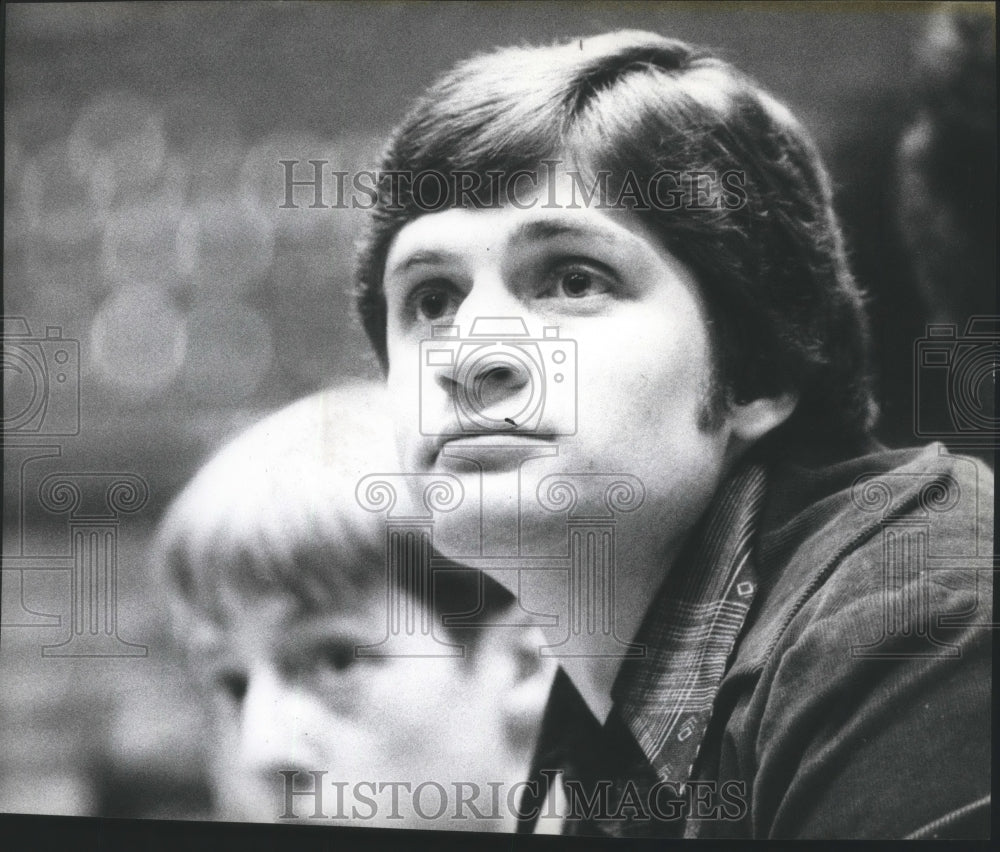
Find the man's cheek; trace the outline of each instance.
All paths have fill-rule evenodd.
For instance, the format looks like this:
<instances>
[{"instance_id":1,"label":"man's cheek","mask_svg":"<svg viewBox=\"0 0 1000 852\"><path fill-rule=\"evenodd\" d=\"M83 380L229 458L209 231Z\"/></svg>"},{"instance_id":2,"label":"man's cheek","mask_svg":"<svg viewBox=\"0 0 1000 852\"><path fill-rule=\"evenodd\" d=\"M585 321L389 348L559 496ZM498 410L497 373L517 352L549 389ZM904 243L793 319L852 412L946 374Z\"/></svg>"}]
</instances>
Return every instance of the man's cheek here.
<instances>
[{"instance_id":1,"label":"man's cheek","mask_svg":"<svg viewBox=\"0 0 1000 852\"><path fill-rule=\"evenodd\" d=\"M397 457L403 472L412 471L415 467L418 459L417 444L417 436L415 430L409 427L409 418L402 412L396 409L396 426L395 433Z\"/></svg>"},{"instance_id":2,"label":"man's cheek","mask_svg":"<svg viewBox=\"0 0 1000 852\"><path fill-rule=\"evenodd\" d=\"M387 389L391 403L391 416L394 422L397 446L401 449L403 457L407 455L406 450L414 444L419 435L419 414L420 394L415 381L409 382L398 372L391 372L387 380Z\"/></svg>"}]
</instances>

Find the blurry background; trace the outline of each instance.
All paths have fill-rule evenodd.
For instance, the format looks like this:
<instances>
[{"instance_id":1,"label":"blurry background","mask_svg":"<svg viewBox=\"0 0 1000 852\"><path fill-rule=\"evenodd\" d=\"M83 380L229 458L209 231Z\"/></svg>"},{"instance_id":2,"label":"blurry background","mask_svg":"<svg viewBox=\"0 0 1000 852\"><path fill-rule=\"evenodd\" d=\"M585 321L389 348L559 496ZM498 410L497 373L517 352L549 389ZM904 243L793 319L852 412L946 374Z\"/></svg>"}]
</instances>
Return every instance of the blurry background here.
<instances>
[{"instance_id":1,"label":"blurry background","mask_svg":"<svg viewBox=\"0 0 1000 852\"><path fill-rule=\"evenodd\" d=\"M223 440L268 411L336 380L379 375L349 305L351 251L365 214L349 210L310 210L311 189L297 190L298 211L278 208L284 199L282 159L302 160L295 177L309 177L308 159L324 159L343 171L373 165L380 138L437 73L476 50L522 41L538 42L626 27L649 29L710 45L788 102L813 131L830 165L857 273L871 295L884 402L883 438L906 445L930 428L915 428L913 353L927 321L957 323L960 336L970 315L995 313L995 46L992 4L966 4L963 13L944 17L926 4L715 6L706 4L147 3L6 5L4 203L5 423L3 616L0 661L0 811L137 816L204 817L210 806L202 780L200 716L166 629L159 584L143 558L149 536L165 503ZM146 657L48 657L40 649L64 643L70 628L69 516L41 506L37 490L49 473L133 473L148 485L148 500L116 527L118 632L123 641L148 647ZM949 419L945 385L930 385L916 419L945 417L938 433L964 429ZM13 362L16 353L43 366L50 407L39 409L37 379ZM987 380L977 400L993 408ZM960 342L933 345L954 352Z\"/></svg>"}]
</instances>

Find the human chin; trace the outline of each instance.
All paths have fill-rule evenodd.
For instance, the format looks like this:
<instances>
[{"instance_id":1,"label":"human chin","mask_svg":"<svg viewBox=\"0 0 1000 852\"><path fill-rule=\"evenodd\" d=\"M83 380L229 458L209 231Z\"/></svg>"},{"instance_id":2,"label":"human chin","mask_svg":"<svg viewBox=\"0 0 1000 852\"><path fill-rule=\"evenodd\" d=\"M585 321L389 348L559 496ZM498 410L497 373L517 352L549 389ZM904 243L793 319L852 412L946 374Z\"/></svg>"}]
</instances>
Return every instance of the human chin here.
<instances>
[{"instance_id":1,"label":"human chin","mask_svg":"<svg viewBox=\"0 0 1000 852\"><path fill-rule=\"evenodd\" d=\"M460 561L464 558L496 559L498 568L504 568L504 561L521 556L552 554L565 548L566 527L558 515L544 509L538 501L540 482L559 469L559 460L552 455L522 460L517 464L504 460L504 465L488 469L480 468L463 458L445 462L450 466L441 472L456 477L462 489L462 502L451 511L435 513L434 545L444 556Z\"/></svg>"}]
</instances>

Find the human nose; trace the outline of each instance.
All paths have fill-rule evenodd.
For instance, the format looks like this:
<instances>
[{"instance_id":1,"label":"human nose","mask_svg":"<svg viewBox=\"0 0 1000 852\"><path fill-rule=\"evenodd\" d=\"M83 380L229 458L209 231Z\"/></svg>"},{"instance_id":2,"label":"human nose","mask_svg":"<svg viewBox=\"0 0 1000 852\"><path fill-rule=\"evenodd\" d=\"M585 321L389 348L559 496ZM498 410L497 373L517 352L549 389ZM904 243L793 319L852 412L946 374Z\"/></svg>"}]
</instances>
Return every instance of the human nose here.
<instances>
[{"instance_id":1,"label":"human nose","mask_svg":"<svg viewBox=\"0 0 1000 852\"><path fill-rule=\"evenodd\" d=\"M459 307L454 320L455 337L450 345L451 353L436 375L437 383L458 406L460 418L470 421L464 426L479 430L511 429L517 426L510 416L512 403L529 391L533 384L532 365L517 345L518 341L530 337L528 325L532 318L521 303L500 278L492 277L477 282Z\"/></svg>"},{"instance_id":2,"label":"human nose","mask_svg":"<svg viewBox=\"0 0 1000 852\"><path fill-rule=\"evenodd\" d=\"M460 405L460 412L468 418L470 427L484 429L511 428L517 425L510 417L510 403L529 388L533 377L514 351L500 342L486 342L481 345L473 345L465 351L460 350L454 370L438 375L439 385Z\"/></svg>"},{"instance_id":3,"label":"human nose","mask_svg":"<svg viewBox=\"0 0 1000 852\"><path fill-rule=\"evenodd\" d=\"M457 308L453 322L460 330L463 337L477 333L473 330L484 322L489 322L498 318L519 317L523 322L526 318L525 305L518 297L512 284L500 269L485 264L473 276L472 285Z\"/></svg>"},{"instance_id":4,"label":"human nose","mask_svg":"<svg viewBox=\"0 0 1000 852\"><path fill-rule=\"evenodd\" d=\"M249 673L242 709L238 749L241 761L246 769L252 772L269 775L281 769L292 769L302 761L301 746L290 736L298 725L290 725L289 720L296 715L296 702L291 690L282 680L279 674L271 669L261 668Z\"/></svg>"}]
</instances>

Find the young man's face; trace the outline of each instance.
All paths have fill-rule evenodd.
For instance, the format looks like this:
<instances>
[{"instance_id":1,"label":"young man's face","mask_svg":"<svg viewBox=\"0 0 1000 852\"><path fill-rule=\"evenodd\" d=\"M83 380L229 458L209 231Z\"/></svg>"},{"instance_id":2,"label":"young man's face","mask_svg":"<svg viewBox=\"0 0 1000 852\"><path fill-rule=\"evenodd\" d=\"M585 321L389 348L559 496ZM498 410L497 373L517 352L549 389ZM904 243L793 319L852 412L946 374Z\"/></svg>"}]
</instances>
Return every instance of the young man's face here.
<instances>
[{"instance_id":1,"label":"young man's face","mask_svg":"<svg viewBox=\"0 0 1000 852\"><path fill-rule=\"evenodd\" d=\"M210 702L216 729L213 777L217 808L222 819L281 822L286 803L283 770L296 770L295 789L313 789L313 771L323 772L321 818L313 819L318 803L312 796L295 796L292 811L299 821L315 824L479 830L511 830L509 823L491 817L487 782L500 781L507 787L521 778L503 778L511 763L501 710L501 693L511 685L499 655L487 653L488 661L426 656L357 657L355 646L381 643L387 633L386 590L376 582L368 592L349 594L321 615L301 616L288 596L232 600L221 628L204 636L192 654ZM474 823L475 811L463 807L464 821L454 819L457 797L454 782L478 783L484 791L475 803L488 818ZM431 656L442 649L435 639L418 633L407 637L395 650ZM439 815L440 797L433 785L414 800L418 785L430 781L447 789L449 811ZM423 611L413 602L418 625Z\"/></svg>"},{"instance_id":2,"label":"young man's face","mask_svg":"<svg viewBox=\"0 0 1000 852\"><path fill-rule=\"evenodd\" d=\"M396 407L401 458L409 473L450 473L460 478L465 492L482 500L486 526L510 524L518 512L527 526L545 519L535 494L545 474L627 473L640 478L646 494L637 535L648 529L667 547L696 521L719 483L730 434L728 425L706 429L704 413L711 402L712 356L705 312L693 274L657 242L643 223L633 214L573 202L571 179L562 173L527 209L453 209L421 216L400 230L389 249L384 284L388 310L389 392ZM485 357L475 369L461 370L461 354L452 366L428 367L425 350L432 325L454 323L466 340L477 318L520 317L533 341L532 357L547 361L534 380L519 374L515 361L498 355L494 370ZM476 553L479 506L439 516L434 544L456 560ZM532 414L532 396L543 373L544 395L540 418L522 425L517 418ZM575 344L575 363L548 361L560 341ZM455 402L476 412L461 423ZM482 470L482 485L475 464L454 454L475 455ZM544 336L546 327L558 327L558 342ZM557 204L546 208L553 191Z\"/></svg>"}]
</instances>

